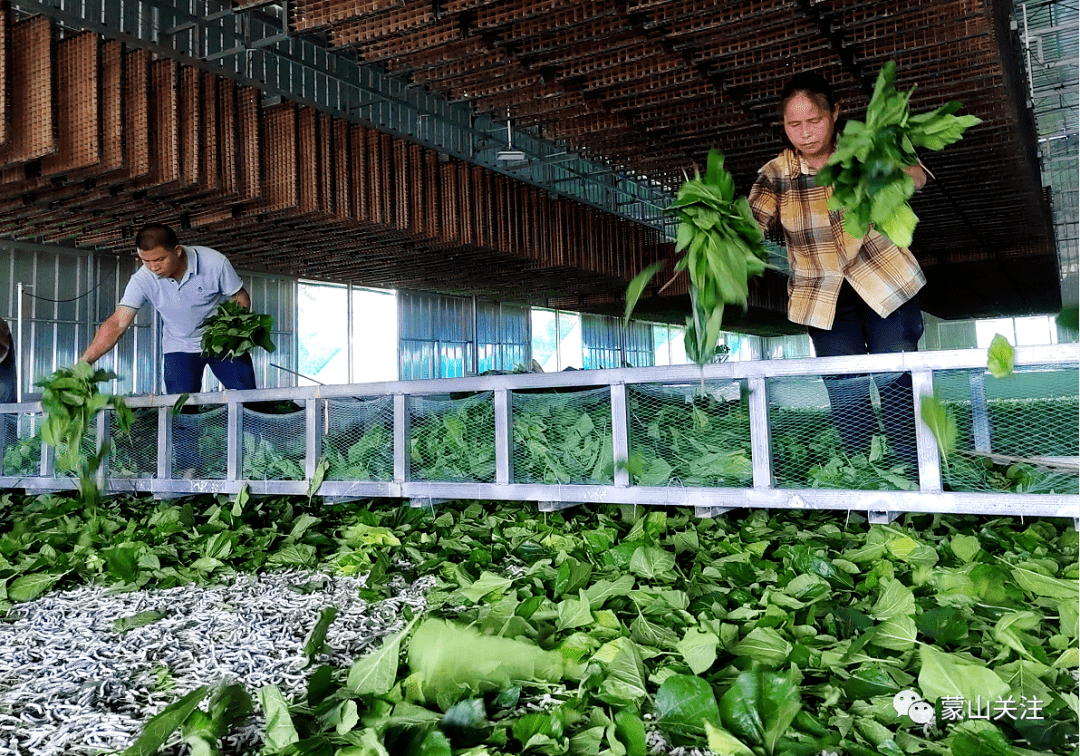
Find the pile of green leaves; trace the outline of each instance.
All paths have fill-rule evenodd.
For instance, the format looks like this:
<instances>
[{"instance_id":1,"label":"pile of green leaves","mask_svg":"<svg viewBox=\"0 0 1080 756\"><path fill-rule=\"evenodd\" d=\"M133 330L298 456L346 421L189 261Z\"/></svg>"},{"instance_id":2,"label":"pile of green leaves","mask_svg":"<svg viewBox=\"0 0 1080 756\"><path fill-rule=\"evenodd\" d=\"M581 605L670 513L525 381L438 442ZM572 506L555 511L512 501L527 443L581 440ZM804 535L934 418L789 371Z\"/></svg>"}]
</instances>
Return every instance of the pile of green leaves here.
<instances>
[{"instance_id":1,"label":"pile of green leaves","mask_svg":"<svg viewBox=\"0 0 1080 756\"><path fill-rule=\"evenodd\" d=\"M495 464L495 434L494 403L487 398L479 397L449 401L445 409L439 409L432 405L430 411L413 417L410 428L409 449L413 477L420 480L440 480L494 482Z\"/></svg>"},{"instance_id":2,"label":"pile of green leaves","mask_svg":"<svg viewBox=\"0 0 1080 756\"><path fill-rule=\"evenodd\" d=\"M935 395L928 395L921 398L921 415L935 437L940 456L943 482L952 491L993 491L1005 493L1042 493L1075 494L1080 492L1080 484L1075 473L1041 467L1030 462L999 463L988 457L966 454L958 440L962 438L970 439L970 413L965 414L966 422L962 432L954 411L960 404L945 402ZM1000 425L1007 427L1018 426L1020 435L1017 448L1051 456L1068 456L1077 447L1066 439L1061 446L1047 446L1045 429L1055 416L1047 410L1056 407L1068 413L1060 420L1060 428L1076 427L1076 401L1037 401L1018 403L1030 413L1030 422L1018 424L1013 405L1018 402L1006 402L1009 421ZM990 413L991 418L1001 415L1001 401L989 405L999 411ZM996 439L1001 444L1018 443L1013 436Z\"/></svg>"},{"instance_id":3,"label":"pile of green leaves","mask_svg":"<svg viewBox=\"0 0 1080 756\"><path fill-rule=\"evenodd\" d=\"M295 449L291 455L286 449L264 436L258 436L245 432L244 437L243 471L242 475L245 480L303 480L305 476L303 468L304 450L300 449L298 454Z\"/></svg>"},{"instance_id":4,"label":"pile of green leaves","mask_svg":"<svg viewBox=\"0 0 1080 756\"><path fill-rule=\"evenodd\" d=\"M222 572L254 572L276 568L312 568L333 560L338 553L352 554L356 549L335 537L335 528L343 522L344 512L335 506L310 507L303 500L283 497L251 499L245 491L235 497L202 496L162 504L147 498L123 496L95 503L74 495L19 496L9 492L0 497L0 611L11 602L29 601L54 588L62 589L93 582L137 588L166 588L184 584L213 582Z\"/></svg>"},{"instance_id":5,"label":"pile of green leaves","mask_svg":"<svg viewBox=\"0 0 1080 756\"><path fill-rule=\"evenodd\" d=\"M630 430L632 454L627 466L636 485L747 486L752 480L749 409L745 396L736 402L722 402L707 394L689 398L675 393L665 396L631 389L630 397Z\"/></svg>"},{"instance_id":6,"label":"pile of green leaves","mask_svg":"<svg viewBox=\"0 0 1080 756\"><path fill-rule=\"evenodd\" d=\"M204 357L235 358L248 353L258 346L272 353L276 348L270 335L274 324L273 317L267 314L256 314L231 299L227 299L219 304L215 312L202 323L203 333L201 346Z\"/></svg>"},{"instance_id":7,"label":"pile of green leaves","mask_svg":"<svg viewBox=\"0 0 1080 756\"><path fill-rule=\"evenodd\" d=\"M434 576L427 617L412 619L403 631L345 669L315 665L304 690L261 689L256 695L266 719L265 752L286 754L498 756L510 754L645 756L647 730L657 727L670 744L710 748L714 753L747 756L815 756L824 750L847 756L898 756L902 754L1027 756L1075 753L1078 709L1078 535L1069 521L907 514L897 524L869 526L860 516L818 511L756 512L703 521L684 511L605 506L538 517L518 504L446 504L436 513L378 504L355 510L341 532L363 554L338 552L331 563L351 571L370 570L372 585L385 584L387 563L410 562L401 577ZM941 722L930 730L897 713L892 698L907 689L932 702L959 695L976 706L1013 697L1016 717ZM1037 700L1037 718L1018 714ZM334 618L326 616L316 629L323 635Z\"/></svg>"},{"instance_id":8,"label":"pile of green leaves","mask_svg":"<svg viewBox=\"0 0 1080 756\"><path fill-rule=\"evenodd\" d=\"M575 483L612 484L614 468L609 391L601 389L585 392L515 395L513 434L514 480L518 482L561 484Z\"/></svg>"},{"instance_id":9,"label":"pile of green leaves","mask_svg":"<svg viewBox=\"0 0 1080 756\"><path fill-rule=\"evenodd\" d=\"M919 164L917 149L939 150L959 140L966 129L981 122L978 117L954 115L962 107L960 102L950 102L931 112L913 115L909 111L909 100L915 88L904 94L895 90L896 64L890 60L880 70L867 111L865 123L855 120L848 121L838 141L836 150L828 162L816 175L817 185L834 187L828 206L832 210L844 210L844 229L854 237L864 238L872 226L898 246L909 247L918 219L908 202L914 193L914 182L902 168Z\"/></svg>"},{"instance_id":10,"label":"pile of green leaves","mask_svg":"<svg viewBox=\"0 0 1080 756\"><path fill-rule=\"evenodd\" d=\"M2 474L6 476L13 476L22 477L40 475L41 445L41 439L39 434L28 438L22 438L15 440L10 439L4 448L3 453Z\"/></svg>"},{"instance_id":11,"label":"pile of green leaves","mask_svg":"<svg viewBox=\"0 0 1080 756\"><path fill-rule=\"evenodd\" d=\"M325 437L323 443L323 452L329 463L328 479L341 481L348 480L362 480L389 481L393 479L392 424L374 424L360 432L360 437L356 439L357 431L350 429Z\"/></svg>"},{"instance_id":12,"label":"pile of green leaves","mask_svg":"<svg viewBox=\"0 0 1080 756\"><path fill-rule=\"evenodd\" d=\"M674 251L686 253L675 264L676 272L686 270L690 277L691 314L686 319L685 342L686 353L698 366L714 361L725 304L747 306L748 278L764 274L768 254L762 244L763 234L752 213L745 197L735 197L734 180L724 168L724 155L716 149L709 151L705 176L699 174L683 183L667 211L678 215L680 221ZM627 288L625 316L628 319L644 289L664 264L656 262L637 275Z\"/></svg>"}]
</instances>

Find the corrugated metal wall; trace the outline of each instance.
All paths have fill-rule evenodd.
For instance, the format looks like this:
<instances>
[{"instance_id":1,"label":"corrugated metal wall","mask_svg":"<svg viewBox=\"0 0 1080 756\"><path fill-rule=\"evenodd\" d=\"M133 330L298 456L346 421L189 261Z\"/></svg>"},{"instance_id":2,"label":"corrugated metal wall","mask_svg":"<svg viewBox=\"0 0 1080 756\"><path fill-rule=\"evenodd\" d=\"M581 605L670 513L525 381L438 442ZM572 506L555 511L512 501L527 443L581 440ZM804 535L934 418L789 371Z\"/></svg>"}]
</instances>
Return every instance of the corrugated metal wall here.
<instances>
[{"instance_id":1,"label":"corrugated metal wall","mask_svg":"<svg viewBox=\"0 0 1080 756\"><path fill-rule=\"evenodd\" d=\"M581 317L582 351L582 364L584 369L600 369L621 367L621 336L616 319L604 316L584 313Z\"/></svg>"},{"instance_id":2,"label":"corrugated metal wall","mask_svg":"<svg viewBox=\"0 0 1080 756\"><path fill-rule=\"evenodd\" d=\"M399 375L402 380L407 380L462 376L472 373L474 334L472 303L471 299L412 292L398 292Z\"/></svg>"},{"instance_id":3,"label":"corrugated metal wall","mask_svg":"<svg viewBox=\"0 0 1080 756\"><path fill-rule=\"evenodd\" d=\"M20 344L20 381L23 393L36 393L33 383L60 367L71 366L90 342L98 325L114 311L127 283L138 266L136 258L29 243L0 241L0 315L8 321ZM295 370L295 280L266 275L242 273L256 311L269 313L275 317L274 339L278 349L272 356L258 349L254 357L258 386L267 387L294 385L293 375L269 367L270 360ZM162 390L159 324L153 309L145 306L137 315L135 323L110 353L102 357L97 366L114 371L119 376L107 390L118 394L155 393ZM19 305L18 286L23 283L21 331L17 325ZM211 375L205 389L212 390L218 385Z\"/></svg>"},{"instance_id":4,"label":"corrugated metal wall","mask_svg":"<svg viewBox=\"0 0 1080 756\"><path fill-rule=\"evenodd\" d=\"M527 363L531 353L529 311L527 307L456 297L414 292L398 292L399 372L402 380L465 376L495 370L511 371L516 365Z\"/></svg>"},{"instance_id":5,"label":"corrugated metal wall","mask_svg":"<svg viewBox=\"0 0 1080 756\"><path fill-rule=\"evenodd\" d=\"M479 301L477 305L477 367L480 374L490 370L510 371L519 365L526 365L531 357L531 341L529 311L527 307L517 306L495 302Z\"/></svg>"},{"instance_id":6,"label":"corrugated metal wall","mask_svg":"<svg viewBox=\"0 0 1080 756\"><path fill-rule=\"evenodd\" d=\"M655 362L655 348L653 328L650 323L632 321L626 325L625 338L625 353L624 358L627 363L634 367L643 367L652 366Z\"/></svg>"}]
</instances>

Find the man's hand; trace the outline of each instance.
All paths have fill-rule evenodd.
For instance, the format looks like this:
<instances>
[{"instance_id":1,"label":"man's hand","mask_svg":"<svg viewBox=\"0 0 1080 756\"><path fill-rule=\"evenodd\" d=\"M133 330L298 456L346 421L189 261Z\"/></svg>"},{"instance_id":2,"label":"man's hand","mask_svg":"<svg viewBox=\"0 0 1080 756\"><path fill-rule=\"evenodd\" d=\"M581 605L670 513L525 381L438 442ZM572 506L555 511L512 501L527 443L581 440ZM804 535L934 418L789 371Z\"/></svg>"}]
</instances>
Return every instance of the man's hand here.
<instances>
[{"instance_id":1,"label":"man's hand","mask_svg":"<svg viewBox=\"0 0 1080 756\"><path fill-rule=\"evenodd\" d=\"M920 164L909 166L904 166L903 171L913 179L915 191L921 190L927 182L927 174L925 170Z\"/></svg>"},{"instance_id":2,"label":"man's hand","mask_svg":"<svg viewBox=\"0 0 1080 756\"><path fill-rule=\"evenodd\" d=\"M245 287L242 287L237 293L232 296L233 301L239 304L246 309L251 310L251 301L250 296Z\"/></svg>"}]
</instances>

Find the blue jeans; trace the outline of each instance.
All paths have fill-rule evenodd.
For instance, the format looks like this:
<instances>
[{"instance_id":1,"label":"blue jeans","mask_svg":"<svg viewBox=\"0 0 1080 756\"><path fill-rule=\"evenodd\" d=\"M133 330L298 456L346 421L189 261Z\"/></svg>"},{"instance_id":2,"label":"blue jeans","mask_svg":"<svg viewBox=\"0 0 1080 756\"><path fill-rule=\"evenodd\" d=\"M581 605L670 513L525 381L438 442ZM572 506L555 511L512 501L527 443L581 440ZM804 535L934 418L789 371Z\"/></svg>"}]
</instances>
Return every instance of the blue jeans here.
<instances>
[{"instance_id":1,"label":"blue jeans","mask_svg":"<svg viewBox=\"0 0 1080 756\"><path fill-rule=\"evenodd\" d=\"M164 373L166 392L170 394L201 392L204 369L207 365L226 389L239 390L256 388L253 364L249 354L235 359L210 358L197 353L165 353L164 358ZM175 419L173 444L175 465L174 476L193 468L200 469L202 460L199 448L197 418L193 416L180 416Z\"/></svg>"},{"instance_id":2,"label":"blue jeans","mask_svg":"<svg viewBox=\"0 0 1080 756\"><path fill-rule=\"evenodd\" d=\"M208 366L224 387L233 390L256 389L256 384L252 360L249 354L233 359L206 357L198 353L165 353L164 358L164 374L166 393L172 394L187 393L199 393L202 389L202 379L204 368Z\"/></svg>"},{"instance_id":3,"label":"blue jeans","mask_svg":"<svg viewBox=\"0 0 1080 756\"><path fill-rule=\"evenodd\" d=\"M883 319L869 307L845 280L837 303L836 316L831 330L807 327L818 357L915 351L924 328L917 295ZM878 427L869 392L871 378L865 375L822 376L829 396L832 415L846 452L853 455L869 453L871 439ZM877 375L873 379L878 389L886 438L897 457L908 466L907 472L913 480L917 477L918 464L911 376L907 373Z\"/></svg>"}]
</instances>

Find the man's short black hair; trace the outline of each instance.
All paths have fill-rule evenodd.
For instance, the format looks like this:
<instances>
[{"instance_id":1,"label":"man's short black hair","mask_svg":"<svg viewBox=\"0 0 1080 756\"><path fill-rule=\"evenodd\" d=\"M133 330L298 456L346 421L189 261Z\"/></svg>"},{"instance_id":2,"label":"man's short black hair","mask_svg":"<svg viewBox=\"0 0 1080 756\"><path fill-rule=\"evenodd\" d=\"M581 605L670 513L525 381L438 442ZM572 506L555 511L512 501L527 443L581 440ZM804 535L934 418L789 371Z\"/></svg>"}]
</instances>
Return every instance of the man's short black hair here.
<instances>
[{"instance_id":1,"label":"man's short black hair","mask_svg":"<svg viewBox=\"0 0 1080 756\"><path fill-rule=\"evenodd\" d=\"M145 252L157 248L175 249L180 244L177 236L171 227L161 223L147 223L136 234L135 241L137 249Z\"/></svg>"}]
</instances>

